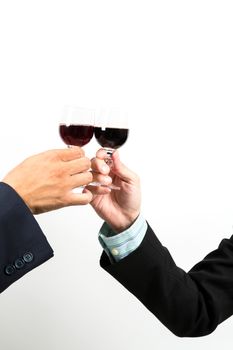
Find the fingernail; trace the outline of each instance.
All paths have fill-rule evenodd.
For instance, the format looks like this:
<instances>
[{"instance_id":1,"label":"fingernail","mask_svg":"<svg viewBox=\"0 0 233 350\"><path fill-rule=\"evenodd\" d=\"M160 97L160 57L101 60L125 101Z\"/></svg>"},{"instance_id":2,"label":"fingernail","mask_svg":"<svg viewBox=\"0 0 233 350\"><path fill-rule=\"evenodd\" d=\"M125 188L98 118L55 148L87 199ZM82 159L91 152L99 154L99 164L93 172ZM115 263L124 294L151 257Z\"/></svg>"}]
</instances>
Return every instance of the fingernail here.
<instances>
[{"instance_id":1,"label":"fingernail","mask_svg":"<svg viewBox=\"0 0 233 350\"><path fill-rule=\"evenodd\" d=\"M107 176L105 177L104 178L104 182L106 183L110 183L112 181L111 177Z\"/></svg>"},{"instance_id":2,"label":"fingernail","mask_svg":"<svg viewBox=\"0 0 233 350\"><path fill-rule=\"evenodd\" d=\"M107 165L103 165L101 168L101 171L104 173L106 173L109 169Z\"/></svg>"}]
</instances>

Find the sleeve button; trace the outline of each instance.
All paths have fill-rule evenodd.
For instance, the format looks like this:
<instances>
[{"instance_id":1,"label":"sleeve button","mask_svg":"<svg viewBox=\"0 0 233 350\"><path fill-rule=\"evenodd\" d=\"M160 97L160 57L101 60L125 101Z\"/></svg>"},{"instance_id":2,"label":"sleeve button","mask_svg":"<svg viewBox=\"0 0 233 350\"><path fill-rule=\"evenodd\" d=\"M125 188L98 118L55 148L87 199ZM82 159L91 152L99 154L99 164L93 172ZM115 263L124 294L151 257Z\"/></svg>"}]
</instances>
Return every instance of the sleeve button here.
<instances>
[{"instance_id":1,"label":"sleeve button","mask_svg":"<svg viewBox=\"0 0 233 350\"><path fill-rule=\"evenodd\" d=\"M112 255L115 256L119 255L119 251L115 248L114 247L111 251Z\"/></svg>"},{"instance_id":2,"label":"sleeve button","mask_svg":"<svg viewBox=\"0 0 233 350\"><path fill-rule=\"evenodd\" d=\"M15 266L13 265L7 265L5 268L5 273L10 276L11 275L15 272Z\"/></svg>"},{"instance_id":3,"label":"sleeve button","mask_svg":"<svg viewBox=\"0 0 233 350\"><path fill-rule=\"evenodd\" d=\"M24 260L21 258L17 258L19 259L15 260L14 264L17 269L19 269L23 268L23 267L25 264Z\"/></svg>"},{"instance_id":4,"label":"sleeve button","mask_svg":"<svg viewBox=\"0 0 233 350\"><path fill-rule=\"evenodd\" d=\"M34 257L32 253L30 252L28 252L23 255L23 260L27 263L31 262L32 261Z\"/></svg>"}]
</instances>

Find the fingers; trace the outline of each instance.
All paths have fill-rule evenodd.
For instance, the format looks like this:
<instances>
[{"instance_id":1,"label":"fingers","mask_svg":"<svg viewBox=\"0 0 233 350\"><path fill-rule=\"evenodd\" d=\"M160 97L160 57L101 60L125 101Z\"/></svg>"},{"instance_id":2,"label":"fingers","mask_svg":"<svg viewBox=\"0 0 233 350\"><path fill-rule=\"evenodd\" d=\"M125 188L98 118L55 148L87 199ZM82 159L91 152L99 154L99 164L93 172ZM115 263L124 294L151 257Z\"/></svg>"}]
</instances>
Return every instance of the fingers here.
<instances>
[{"instance_id":1,"label":"fingers","mask_svg":"<svg viewBox=\"0 0 233 350\"><path fill-rule=\"evenodd\" d=\"M92 193L89 190L85 189L84 189L83 193L80 194L74 193L71 191L67 196L67 204L68 206L75 205L85 205L91 202L93 197Z\"/></svg>"},{"instance_id":2,"label":"fingers","mask_svg":"<svg viewBox=\"0 0 233 350\"><path fill-rule=\"evenodd\" d=\"M111 191L111 189L106 186L100 185L102 186L98 185L100 186L89 186L85 187L85 191L86 189L88 190L94 195L105 195L110 193Z\"/></svg>"},{"instance_id":3,"label":"fingers","mask_svg":"<svg viewBox=\"0 0 233 350\"><path fill-rule=\"evenodd\" d=\"M96 155L97 155L96 158L93 158L91 163L91 167L93 171L94 172L108 175L110 171L110 168L106 163L104 159L105 159L107 155L105 151L103 150L99 150L101 151L98 151ZM104 152L99 152L102 151Z\"/></svg>"},{"instance_id":4,"label":"fingers","mask_svg":"<svg viewBox=\"0 0 233 350\"><path fill-rule=\"evenodd\" d=\"M101 185L97 186L88 186L88 188L93 194L98 195L103 195L111 193L111 189L107 187L112 183L112 178L108 175L110 171L110 167L106 164L104 160L106 157L106 152L102 149L97 152L99 158L93 158L91 164L92 171L93 175L93 182Z\"/></svg>"},{"instance_id":5,"label":"fingers","mask_svg":"<svg viewBox=\"0 0 233 350\"><path fill-rule=\"evenodd\" d=\"M86 187L94 194L103 195L103 194L107 194L111 192L111 189L107 186L111 185L112 181L112 179L110 176L106 176L101 174L93 174L93 180L89 186ZM94 185L95 183L96 185L96 186Z\"/></svg>"},{"instance_id":6,"label":"fingers","mask_svg":"<svg viewBox=\"0 0 233 350\"><path fill-rule=\"evenodd\" d=\"M102 186L107 186L111 184L112 182L112 178L110 176L96 173L92 173L93 175L93 182L96 183L104 185Z\"/></svg>"},{"instance_id":7,"label":"fingers","mask_svg":"<svg viewBox=\"0 0 233 350\"><path fill-rule=\"evenodd\" d=\"M72 160L64 163L64 165L69 175L72 175L87 171L88 170L89 170L91 166L91 163L89 159L90 158L84 157L81 158Z\"/></svg>"},{"instance_id":8,"label":"fingers","mask_svg":"<svg viewBox=\"0 0 233 350\"><path fill-rule=\"evenodd\" d=\"M96 157L103 160L108 156L106 152L103 148L102 148L98 150L96 154Z\"/></svg>"},{"instance_id":9,"label":"fingers","mask_svg":"<svg viewBox=\"0 0 233 350\"><path fill-rule=\"evenodd\" d=\"M104 174L108 174L111 169L111 172L117 176L122 180L129 183L136 182L140 181L139 180L138 176L122 163L120 159L118 151L114 151L112 156L113 164L113 165L110 170L109 166L105 163L105 160L108 156L105 150L103 149L99 149L96 154L96 158L92 159L91 165L92 167L93 172Z\"/></svg>"},{"instance_id":10,"label":"fingers","mask_svg":"<svg viewBox=\"0 0 233 350\"><path fill-rule=\"evenodd\" d=\"M55 152L59 159L65 162L74 160L78 158L84 157L84 153L83 148L75 146L77 147L73 147L62 149L60 149L52 151L50 152Z\"/></svg>"},{"instance_id":11,"label":"fingers","mask_svg":"<svg viewBox=\"0 0 233 350\"><path fill-rule=\"evenodd\" d=\"M87 171L85 172L84 172L70 176L69 180L70 184L71 187L74 188L87 185L91 182L93 181L93 176L91 172Z\"/></svg>"}]
</instances>

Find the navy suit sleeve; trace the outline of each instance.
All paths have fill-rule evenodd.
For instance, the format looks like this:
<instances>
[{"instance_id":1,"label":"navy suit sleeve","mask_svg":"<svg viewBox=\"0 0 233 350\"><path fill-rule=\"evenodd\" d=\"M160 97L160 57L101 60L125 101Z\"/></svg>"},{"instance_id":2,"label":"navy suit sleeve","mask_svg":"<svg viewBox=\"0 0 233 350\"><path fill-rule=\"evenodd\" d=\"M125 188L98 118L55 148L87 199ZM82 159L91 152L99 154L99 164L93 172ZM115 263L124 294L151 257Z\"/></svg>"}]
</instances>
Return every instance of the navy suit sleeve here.
<instances>
[{"instance_id":1,"label":"navy suit sleeve","mask_svg":"<svg viewBox=\"0 0 233 350\"><path fill-rule=\"evenodd\" d=\"M21 198L11 187L4 183L0 183L0 292L4 291L9 286L24 275L53 256L53 251L37 222L27 206Z\"/></svg>"},{"instance_id":2,"label":"navy suit sleeve","mask_svg":"<svg viewBox=\"0 0 233 350\"><path fill-rule=\"evenodd\" d=\"M182 337L194 337L203 336L211 333L223 321L233 314L233 237L222 240L218 248L209 254L187 273L176 265L169 252L160 242L149 226L145 237L139 248L118 263L111 264L107 255L103 252L100 262L101 266L142 302L168 329L176 335Z\"/></svg>"}]
</instances>

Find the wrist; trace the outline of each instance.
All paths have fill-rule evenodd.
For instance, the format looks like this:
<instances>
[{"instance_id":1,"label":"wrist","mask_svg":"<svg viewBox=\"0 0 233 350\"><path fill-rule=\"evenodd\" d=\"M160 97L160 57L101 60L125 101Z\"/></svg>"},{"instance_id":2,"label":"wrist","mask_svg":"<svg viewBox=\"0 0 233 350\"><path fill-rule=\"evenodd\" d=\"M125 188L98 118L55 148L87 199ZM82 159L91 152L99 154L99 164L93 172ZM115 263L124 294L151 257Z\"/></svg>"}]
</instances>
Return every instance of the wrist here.
<instances>
[{"instance_id":1,"label":"wrist","mask_svg":"<svg viewBox=\"0 0 233 350\"><path fill-rule=\"evenodd\" d=\"M142 241L144 237L147 230L147 223L143 216L140 213L138 217L135 221L128 229L120 233L116 234L106 222L103 224L99 232L99 241L109 258L112 263L117 262L130 254L138 248Z\"/></svg>"},{"instance_id":2,"label":"wrist","mask_svg":"<svg viewBox=\"0 0 233 350\"><path fill-rule=\"evenodd\" d=\"M20 187L13 183L13 181L9 181L6 176L2 181L4 183L14 190L26 205L32 213L33 215L33 210L30 204L30 197L29 195L27 200L26 196L27 197L23 192Z\"/></svg>"},{"instance_id":3,"label":"wrist","mask_svg":"<svg viewBox=\"0 0 233 350\"><path fill-rule=\"evenodd\" d=\"M112 230L117 234L126 230L130 228L134 223L137 219L140 213L140 211L139 211L127 216L125 216L121 218L117 218L117 222L107 222L107 223Z\"/></svg>"}]
</instances>

